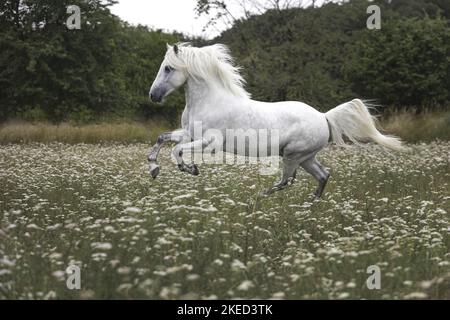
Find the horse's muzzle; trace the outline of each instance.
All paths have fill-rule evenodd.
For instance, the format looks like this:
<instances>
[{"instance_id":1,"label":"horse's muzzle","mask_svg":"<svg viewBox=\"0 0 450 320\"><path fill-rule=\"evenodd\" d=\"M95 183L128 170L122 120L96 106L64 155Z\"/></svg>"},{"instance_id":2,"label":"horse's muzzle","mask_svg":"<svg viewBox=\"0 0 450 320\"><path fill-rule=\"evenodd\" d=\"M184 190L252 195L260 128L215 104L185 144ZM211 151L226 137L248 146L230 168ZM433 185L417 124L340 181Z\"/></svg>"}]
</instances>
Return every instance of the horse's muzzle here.
<instances>
[{"instance_id":1,"label":"horse's muzzle","mask_svg":"<svg viewBox=\"0 0 450 320\"><path fill-rule=\"evenodd\" d=\"M164 97L166 93L166 90L163 88L158 87L151 90L150 90L149 94L151 101L157 103L161 102Z\"/></svg>"},{"instance_id":2,"label":"horse's muzzle","mask_svg":"<svg viewBox=\"0 0 450 320\"><path fill-rule=\"evenodd\" d=\"M150 93L150 98L152 102L158 103L162 101L162 95L158 95L156 94Z\"/></svg>"}]
</instances>

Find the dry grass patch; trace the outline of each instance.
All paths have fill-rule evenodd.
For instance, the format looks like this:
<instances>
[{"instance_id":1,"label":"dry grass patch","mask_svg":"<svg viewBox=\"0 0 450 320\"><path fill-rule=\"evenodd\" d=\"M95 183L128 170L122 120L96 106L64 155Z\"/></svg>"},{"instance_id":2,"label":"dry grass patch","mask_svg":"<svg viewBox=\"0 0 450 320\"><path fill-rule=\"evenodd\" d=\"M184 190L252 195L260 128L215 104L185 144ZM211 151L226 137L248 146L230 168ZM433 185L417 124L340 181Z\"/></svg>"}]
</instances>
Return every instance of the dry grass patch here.
<instances>
[{"instance_id":1,"label":"dry grass patch","mask_svg":"<svg viewBox=\"0 0 450 320\"><path fill-rule=\"evenodd\" d=\"M168 126L167 123L154 121L155 122L138 123L140 122L114 123L88 124L79 126L66 123L57 125L46 123L36 123L12 122L4 124L0 126L0 143L5 144L9 143L48 142L81 143L118 142L145 142L154 141L160 132L167 130Z\"/></svg>"}]
</instances>

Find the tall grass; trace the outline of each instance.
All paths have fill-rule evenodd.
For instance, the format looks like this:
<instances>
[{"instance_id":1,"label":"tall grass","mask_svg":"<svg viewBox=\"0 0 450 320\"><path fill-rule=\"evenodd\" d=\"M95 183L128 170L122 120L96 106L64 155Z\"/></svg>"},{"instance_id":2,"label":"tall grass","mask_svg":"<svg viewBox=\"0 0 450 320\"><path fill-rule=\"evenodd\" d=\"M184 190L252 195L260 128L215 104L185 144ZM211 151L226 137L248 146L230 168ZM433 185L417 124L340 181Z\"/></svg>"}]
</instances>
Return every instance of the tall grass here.
<instances>
[{"instance_id":1,"label":"tall grass","mask_svg":"<svg viewBox=\"0 0 450 320\"><path fill-rule=\"evenodd\" d=\"M426 111L418 115L410 111L400 111L393 113L380 122L386 132L396 135L409 142L427 142L439 139L447 141L450 140L450 111L446 110L440 111Z\"/></svg>"},{"instance_id":2,"label":"tall grass","mask_svg":"<svg viewBox=\"0 0 450 320\"><path fill-rule=\"evenodd\" d=\"M58 124L17 122L11 122L0 125L0 144L15 143L40 142L48 142L81 143L122 142L120 143L131 142L146 142L155 141L160 132L167 131L170 125L163 121L153 121L149 122L144 122L107 123L95 124L75 125L67 123Z\"/></svg>"},{"instance_id":3,"label":"tall grass","mask_svg":"<svg viewBox=\"0 0 450 320\"><path fill-rule=\"evenodd\" d=\"M171 126L165 120L155 120L147 122L108 123L77 125L66 123L56 125L47 123L9 122L0 125L0 144L35 142L44 142L85 143L114 142L126 143L155 141L159 133L170 130ZM418 115L411 111L398 111L382 118L381 125L385 132L396 135L408 142L427 142L435 140L450 140L450 111L444 110L440 111L426 111Z\"/></svg>"}]
</instances>

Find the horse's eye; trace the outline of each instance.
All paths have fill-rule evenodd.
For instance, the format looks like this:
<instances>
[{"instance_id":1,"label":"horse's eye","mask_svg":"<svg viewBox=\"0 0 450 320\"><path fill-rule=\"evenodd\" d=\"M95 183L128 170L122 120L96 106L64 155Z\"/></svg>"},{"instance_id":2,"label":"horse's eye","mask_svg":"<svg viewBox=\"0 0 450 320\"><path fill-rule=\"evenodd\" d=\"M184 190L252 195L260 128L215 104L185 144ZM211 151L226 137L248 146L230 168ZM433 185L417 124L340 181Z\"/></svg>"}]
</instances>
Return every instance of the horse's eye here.
<instances>
[{"instance_id":1,"label":"horse's eye","mask_svg":"<svg viewBox=\"0 0 450 320\"><path fill-rule=\"evenodd\" d=\"M172 71L174 69L169 66L165 66L165 72L168 73Z\"/></svg>"}]
</instances>

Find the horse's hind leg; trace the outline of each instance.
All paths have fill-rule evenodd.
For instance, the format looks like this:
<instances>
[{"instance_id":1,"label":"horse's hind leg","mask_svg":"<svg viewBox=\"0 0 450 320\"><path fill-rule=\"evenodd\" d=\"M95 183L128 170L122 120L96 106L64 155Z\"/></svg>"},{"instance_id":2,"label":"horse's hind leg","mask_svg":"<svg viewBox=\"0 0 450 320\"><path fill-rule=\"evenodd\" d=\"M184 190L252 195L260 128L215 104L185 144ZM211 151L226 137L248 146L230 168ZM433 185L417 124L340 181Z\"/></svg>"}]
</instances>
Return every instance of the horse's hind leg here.
<instances>
[{"instance_id":1,"label":"horse's hind leg","mask_svg":"<svg viewBox=\"0 0 450 320\"><path fill-rule=\"evenodd\" d=\"M283 159L283 172L282 179L271 187L267 189L262 192L262 195L269 195L277 191L280 191L286 188L294 181L295 177L296 171L299 165L299 160L293 160Z\"/></svg>"},{"instance_id":2,"label":"horse's hind leg","mask_svg":"<svg viewBox=\"0 0 450 320\"><path fill-rule=\"evenodd\" d=\"M315 156L307 160L302 163L301 164L304 170L311 174L318 182L319 184L315 192L315 196L319 198L322 196L330 175L328 171L319 163Z\"/></svg>"}]
</instances>

